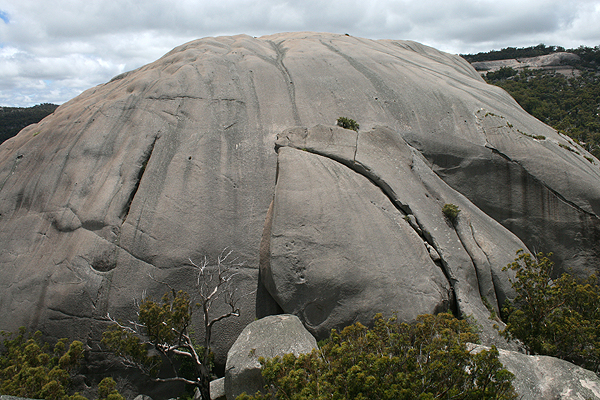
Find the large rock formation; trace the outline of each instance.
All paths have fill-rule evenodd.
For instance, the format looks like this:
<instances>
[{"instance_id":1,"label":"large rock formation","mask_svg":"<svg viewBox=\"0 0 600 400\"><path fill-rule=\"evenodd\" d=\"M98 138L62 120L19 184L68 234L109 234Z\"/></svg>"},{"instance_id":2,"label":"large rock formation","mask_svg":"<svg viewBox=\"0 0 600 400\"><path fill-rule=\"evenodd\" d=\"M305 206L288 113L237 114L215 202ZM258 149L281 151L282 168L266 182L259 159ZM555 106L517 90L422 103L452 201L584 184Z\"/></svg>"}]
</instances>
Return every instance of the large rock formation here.
<instances>
[{"instance_id":1,"label":"large rock formation","mask_svg":"<svg viewBox=\"0 0 600 400\"><path fill-rule=\"evenodd\" d=\"M580 60L579 56L573 53L565 52L558 52L534 57L527 57L516 59L508 59L473 62L471 65L478 71L482 73L495 72L502 68L511 68L520 71L527 69L541 69L560 73L572 76L578 75L581 71L570 65Z\"/></svg>"},{"instance_id":2,"label":"large rock formation","mask_svg":"<svg viewBox=\"0 0 600 400\"><path fill-rule=\"evenodd\" d=\"M385 40L375 41L334 34L289 33L256 38L241 36L202 39L182 45L155 62L89 90L57 109L55 113L0 146L0 301L1 329L13 330L22 325L39 328L51 336L68 336L85 339L95 352L107 312L119 319L132 317L135 297L162 295L166 288L161 282L192 291L192 263L205 255L213 259L227 246L246 264L236 277L238 292L245 295L240 318L220 322L214 333L217 362L223 366L225 354L241 330L256 317L284 312L297 314L312 333L323 337L329 329L360 320L366 323L376 311L395 312L405 318L449 308L474 316L483 326L487 343L495 341L485 302L494 308L512 294L503 268L519 247L555 252L559 266L587 275L599 265L600 170L598 161L569 140L524 112L502 89L487 85L465 60L413 42ZM340 115L359 121L360 133L332 127ZM458 204L462 211L454 225L440 211L445 203Z\"/></svg>"}]
</instances>

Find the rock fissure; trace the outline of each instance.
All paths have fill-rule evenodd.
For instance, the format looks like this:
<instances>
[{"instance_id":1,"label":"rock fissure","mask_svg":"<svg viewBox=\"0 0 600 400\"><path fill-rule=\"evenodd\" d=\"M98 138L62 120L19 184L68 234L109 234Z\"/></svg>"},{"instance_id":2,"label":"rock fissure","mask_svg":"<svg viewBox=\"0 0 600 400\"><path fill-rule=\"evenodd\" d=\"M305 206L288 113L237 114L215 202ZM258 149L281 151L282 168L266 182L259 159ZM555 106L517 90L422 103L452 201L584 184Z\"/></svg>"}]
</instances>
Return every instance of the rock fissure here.
<instances>
[{"instance_id":1,"label":"rock fissure","mask_svg":"<svg viewBox=\"0 0 600 400\"><path fill-rule=\"evenodd\" d=\"M465 250L470 259L472 264L476 268L474 268L477 279L480 298L483 296L482 292L481 283L483 277L480 276L480 268L478 268L478 262L475 255L473 254L473 250L467 241L468 240L461 235L462 230L456 229L455 224L461 223L458 220L452 225L460 242L462 246ZM470 222L469 224L469 231L472 232Z\"/></svg>"},{"instance_id":2,"label":"rock fissure","mask_svg":"<svg viewBox=\"0 0 600 400\"><path fill-rule=\"evenodd\" d=\"M451 308L458 310L458 306L456 292L454 286L455 279L452 276L443 258L442 254L436 245L432 237L424 230L408 204L404 204L399 201L393 189L386 182L371 171L361 163L355 161L356 153L352 162L350 160L310 148L300 148L295 145L291 144L283 145L275 145L276 152L282 147L289 147L321 156L341 164L364 177L381 191L388 199L395 208L406 218L412 216L419 229L412 224L411 221L407 221L409 225L421 239L426 248L429 244L437 253L440 259L436 260L432 259L437 266L441 269L450 285L451 291Z\"/></svg>"},{"instance_id":3,"label":"rock fissure","mask_svg":"<svg viewBox=\"0 0 600 400\"><path fill-rule=\"evenodd\" d=\"M128 215L135 196L138 191L144 174L153 152L159 136L155 136L154 140L152 142L140 158L139 163L140 167L132 189L129 197L123 208L120 218L124 223Z\"/></svg>"},{"instance_id":4,"label":"rock fissure","mask_svg":"<svg viewBox=\"0 0 600 400\"><path fill-rule=\"evenodd\" d=\"M347 167L369 180L374 185L379 188L394 206L394 207L404 215L412 214L410 206L399 201L393 189L383 180L375 174L371 173L369 169L359 162L352 161L310 148L301 148L294 145L276 145L276 151L281 147L289 147L304 151L330 159Z\"/></svg>"},{"instance_id":5,"label":"rock fissure","mask_svg":"<svg viewBox=\"0 0 600 400\"><path fill-rule=\"evenodd\" d=\"M107 321L105 317L85 316L72 313L53 307L48 307L48 311L54 312L64 316L63 318L56 316L50 316L49 319L52 320L78 319L90 320L94 321L105 322Z\"/></svg>"},{"instance_id":6,"label":"rock fissure","mask_svg":"<svg viewBox=\"0 0 600 400\"><path fill-rule=\"evenodd\" d=\"M276 53L277 56L275 66L279 69L283 76L287 89L292 109L292 111L295 123L299 126L302 125L296 101L296 96L294 84L291 75L289 71L283 62L286 52L282 47L280 43L276 43L272 41L268 41Z\"/></svg>"},{"instance_id":7,"label":"rock fissure","mask_svg":"<svg viewBox=\"0 0 600 400\"><path fill-rule=\"evenodd\" d=\"M357 163L356 158L358 151L359 137L359 133L357 130L356 136L355 147L353 157L353 164L355 164Z\"/></svg>"}]
</instances>

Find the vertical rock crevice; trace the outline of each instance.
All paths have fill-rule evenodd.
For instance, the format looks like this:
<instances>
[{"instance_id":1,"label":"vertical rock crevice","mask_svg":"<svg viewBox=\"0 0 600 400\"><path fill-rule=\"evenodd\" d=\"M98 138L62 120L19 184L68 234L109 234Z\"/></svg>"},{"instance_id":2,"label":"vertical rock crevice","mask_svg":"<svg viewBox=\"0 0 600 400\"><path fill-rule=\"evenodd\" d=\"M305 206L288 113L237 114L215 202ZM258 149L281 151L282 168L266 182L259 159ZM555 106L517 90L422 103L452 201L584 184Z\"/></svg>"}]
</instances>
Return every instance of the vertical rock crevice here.
<instances>
[{"instance_id":1,"label":"vertical rock crevice","mask_svg":"<svg viewBox=\"0 0 600 400\"><path fill-rule=\"evenodd\" d=\"M488 256L476 240L471 222L467 215L459 216L453 225L456 232L457 236L475 268L477 279L479 294L485 304L486 300L498 313L500 305L497 298L491 267Z\"/></svg>"},{"instance_id":2,"label":"vertical rock crevice","mask_svg":"<svg viewBox=\"0 0 600 400\"><path fill-rule=\"evenodd\" d=\"M125 222L129 213L131 206L136 195L139 189L142 179L155 147L158 139L157 135L152 142L148 147L143 153L140 158L138 162L139 166L138 174L134 181L133 187L127 201L125 203L122 211L120 217L121 221Z\"/></svg>"},{"instance_id":3,"label":"vertical rock crevice","mask_svg":"<svg viewBox=\"0 0 600 400\"><path fill-rule=\"evenodd\" d=\"M287 50L283 48L280 43L276 43L270 40L269 42L276 53L277 57L275 65L278 68L282 75L286 85L289 97L295 124L299 126L302 125L296 101L295 87L290 73L286 66L284 65L283 60Z\"/></svg>"},{"instance_id":4,"label":"vertical rock crevice","mask_svg":"<svg viewBox=\"0 0 600 400\"><path fill-rule=\"evenodd\" d=\"M274 198L270 204L267 212L260 244L259 259L259 267L258 280L256 294L256 316L258 319L271 315L283 314L283 310L271 295L269 287L273 291L274 285L272 278L269 274L271 253L270 252L273 216Z\"/></svg>"}]
</instances>

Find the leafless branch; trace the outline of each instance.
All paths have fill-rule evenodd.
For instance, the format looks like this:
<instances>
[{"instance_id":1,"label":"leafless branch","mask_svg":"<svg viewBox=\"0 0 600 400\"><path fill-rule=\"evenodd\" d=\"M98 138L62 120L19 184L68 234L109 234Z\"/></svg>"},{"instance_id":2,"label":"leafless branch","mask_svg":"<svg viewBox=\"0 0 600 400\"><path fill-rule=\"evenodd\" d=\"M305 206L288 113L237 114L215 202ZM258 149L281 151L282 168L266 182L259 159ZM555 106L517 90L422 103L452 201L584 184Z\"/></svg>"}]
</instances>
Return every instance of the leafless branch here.
<instances>
[{"instance_id":1,"label":"leafless branch","mask_svg":"<svg viewBox=\"0 0 600 400\"><path fill-rule=\"evenodd\" d=\"M162 338L168 343L156 343L156 338L141 342L146 345L150 345L170 363L175 376L170 378L153 378L158 382L184 382L198 387L201 391L203 399L209 399L209 364L212 329L215 324L227 318L240 315L240 309L236 304L242 299L252 293L239 296L234 284L235 278L241 274L240 268L245 264L232 256L233 251L226 248L219 255L216 260L216 264L211 265L207 256L196 262L189 258L189 264L195 271L195 281L196 291L189 296L189 307L185 309L188 314L176 323L164 321L158 323L163 327L168 327L170 333ZM196 350L188 329L191 323L193 311L196 306L202 310L202 322L204 329L203 350L201 355ZM193 379L189 379L179 376L173 361L173 356L181 356L191 358L196 367L197 377ZM137 335L141 340L155 334L148 331L148 326L136 321L129 321L127 325L120 323L107 314L107 319L128 333ZM125 365L135 367L148 374L156 365L148 366L126 356L120 356ZM169 288L173 295L173 301L170 305L172 313L179 292L167 282L158 279L150 274L150 279ZM222 312L214 317L212 307L218 299L228 306L228 311ZM134 304L136 308L139 320L140 310L146 299L145 291L140 302L134 298ZM150 329L164 332L163 328L154 326Z\"/></svg>"}]
</instances>

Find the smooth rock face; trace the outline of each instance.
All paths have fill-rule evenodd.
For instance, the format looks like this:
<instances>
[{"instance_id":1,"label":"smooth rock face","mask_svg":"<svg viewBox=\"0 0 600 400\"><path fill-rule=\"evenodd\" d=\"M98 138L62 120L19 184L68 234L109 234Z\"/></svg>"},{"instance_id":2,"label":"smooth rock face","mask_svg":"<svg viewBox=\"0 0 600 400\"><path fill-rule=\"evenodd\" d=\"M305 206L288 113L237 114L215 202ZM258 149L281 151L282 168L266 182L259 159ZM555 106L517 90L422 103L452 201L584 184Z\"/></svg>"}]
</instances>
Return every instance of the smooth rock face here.
<instances>
[{"instance_id":1,"label":"smooth rock face","mask_svg":"<svg viewBox=\"0 0 600 400\"><path fill-rule=\"evenodd\" d=\"M297 355L311 352L317 345L315 338L305 329L298 317L286 314L266 317L251 323L245 328L228 352L225 377L225 391L227 399L233 400L239 395L244 392L252 395L263 388L265 384L261 374L260 364L258 360L259 357L271 358L291 353Z\"/></svg>"},{"instance_id":2,"label":"smooth rock face","mask_svg":"<svg viewBox=\"0 0 600 400\"><path fill-rule=\"evenodd\" d=\"M268 289L283 310L300 316L308 328L321 339L328 337L331 327L340 328L352 321L359 320L368 323L376 313L382 310L396 311L402 320L411 320L420 314L446 310L450 307L450 288L442 270L432 260L422 240L384 194L366 178L337 162L325 157L290 148L280 148L279 153L279 172L274 202L271 235L270 267L263 275Z\"/></svg>"},{"instance_id":3,"label":"smooth rock face","mask_svg":"<svg viewBox=\"0 0 600 400\"><path fill-rule=\"evenodd\" d=\"M264 261L261 273L267 288L284 311L299 315L307 327L320 339L327 337L332 327L340 327L357 320L368 324L376 312L396 313L401 320L412 320L418 315L456 307L461 314L475 316L482 325L491 325L483 331L491 337L496 336L481 297L485 296L490 304L501 304L513 295L508 276L500 269L513 259L514 249L525 247L523 243L436 176L419 153L389 128L379 127L360 133L337 127L318 126L308 129L296 127L278 135L278 173L270 228L270 253L260 255ZM441 210L446 202L458 205L462 212L455 224L450 223Z\"/></svg>"},{"instance_id":4,"label":"smooth rock face","mask_svg":"<svg viewBox=\"0 0 600 400\"><path fill-rule=\"evenodd\" d=\"M506 276L499 272L523 243L531 249L555 252L559 266L584 274L595 271L599 264L600 163L578 146L523 111L502 89L487 85L465 60L413 42L385 40L375 41L334 34L290 33L254 38L246 36L207 38L182 45L157 61L91 89L58 108L55 113L0 145L0 299L1 329L14 331L22 325L44 331L51 337L81 338L96 352L106 313L126 321L134 316L134 298L162 296L167 288L158 281L189 291L194 290L192 262L206 256L213 260L228 246L245 266L236 277L242 316L217 323L213 335L217 365L224 366L226 352L242 329L257 316L294 311L320 336L328 327L341 326L391 305L407 316L446 307L453 291L459 309L488 324L481 295L494 307L511 295ZM276 135L295 127L332 126L340 115L358 120L362 130L315 152L279 142L279 155L275 150ZM293 270L294 252L284 246L292 237L307 250L298 261L309 283L298 284L302 276ZM303 204L292 199L294 181L316 193L331 189L322 200L309 196ZM463 211L454 227L439 212L445 202L457 203ZM310 286L316 281L342 288L342 277L353 285L338 294ZM349 278L324 267L329 263L344 271L361 271ZM326 236L307 225L294 227L290 221L313 223L328 232ZM303 168L314 176L302 183L302 173L288 168ZM359 267L373 260L373 277ZM346 305L322 303L337 298ZM319 241L327 239L333 248L325 248ZM514 238L495 220L518 235ZM215 303L215 314L226 309ZM276 183L278 162L281 180Z\"/></svg>"},{"instance_id":5,"label":"smooth rock face","mask_svg":"<svg viewBox=\"0 0 600 400\"><path fill-rule=\"evenodd\" d=\"M499 359L507 370L516 375L513 384L518 394L524 399L551 400L567 400L600 399L600 380L594 372L584 369L566 361L546 356L531 356L516 352L499 349ZM490 348L480 345L473 345L472 351L477 352Z\"/></svg>"}]
</instances>

